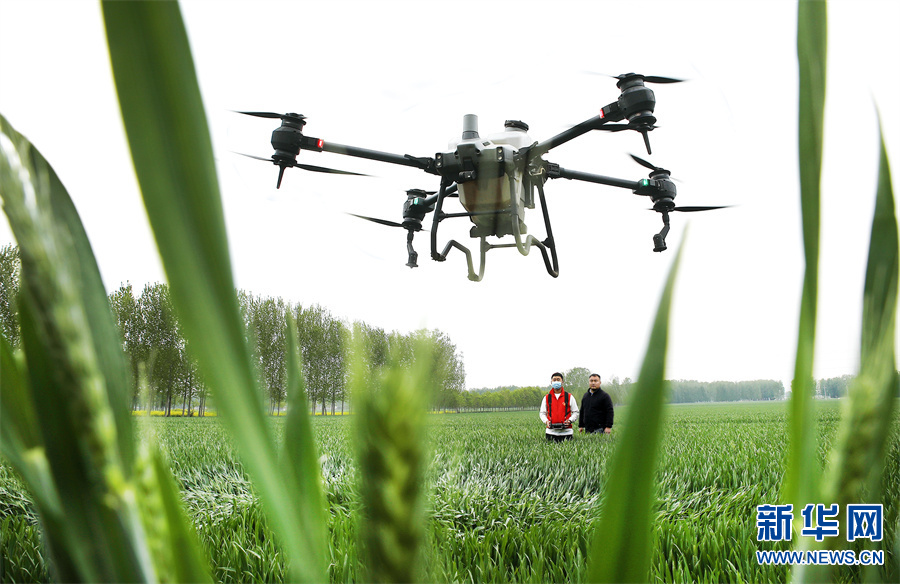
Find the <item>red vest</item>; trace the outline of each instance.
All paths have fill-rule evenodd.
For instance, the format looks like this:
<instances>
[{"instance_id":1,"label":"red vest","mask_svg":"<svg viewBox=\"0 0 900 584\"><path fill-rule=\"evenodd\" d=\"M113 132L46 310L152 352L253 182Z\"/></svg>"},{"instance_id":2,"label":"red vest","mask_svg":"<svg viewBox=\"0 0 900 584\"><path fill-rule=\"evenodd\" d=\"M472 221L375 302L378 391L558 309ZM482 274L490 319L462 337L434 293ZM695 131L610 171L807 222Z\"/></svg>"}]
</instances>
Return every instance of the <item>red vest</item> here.
<instances>
[{"instance_id":1,"label":"red vest","mask_svg":"<svg viewBox=\"0 0 900 584\"><path fill-rule=\"evenodd\" d=\"M554 397L555 392L551 390L546 397L546 410L550 423L561 423L566 422L571 414L571 408L569 394L563 389L560 399ZM555 403L559 404L559 400L563 401L565 407L552 407Z\"/></svg>"}]
</instances>

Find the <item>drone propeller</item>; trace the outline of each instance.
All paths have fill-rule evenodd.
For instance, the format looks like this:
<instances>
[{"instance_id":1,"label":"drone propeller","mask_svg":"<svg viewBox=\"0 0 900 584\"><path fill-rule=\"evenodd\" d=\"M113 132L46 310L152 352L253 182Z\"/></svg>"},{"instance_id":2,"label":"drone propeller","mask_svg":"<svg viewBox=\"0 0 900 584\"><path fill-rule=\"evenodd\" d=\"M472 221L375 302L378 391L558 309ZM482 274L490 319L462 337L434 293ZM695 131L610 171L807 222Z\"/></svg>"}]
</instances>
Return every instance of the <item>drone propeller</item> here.
<instances>
[{"instance_id":1,"label":"drone propeller","mask_svg":"<svg viewBox=\"0 0 900 584\"><path fill-rule=\"evenodd\" d=\"M407 230L407 241L408 261L406 265L411 268L417 267L417 259L418 255L413 248L413 242L414 234L422 230L422 221L427 214L433 211L437 199L435 191L427 191L420 189L408 189L406 193L407 199L403 206L403 222L399 223L383 219L347 213L355 217L389 227L398 227ZM445 196L450 189L446 189ZM451 189L455 189L455 185Z\"/></svg>"},{"instance_id":2,"label":"drone propeller","mask_svg":"<svg viewBox=\"0 0 900 584\"><path fill-rule=\"evenodd\" d=\"M646 136L647 131L659 128L660 127L655 125L637 124L630 123L628 124L607 124L599 126L595 129L603 131L617 132L625 130L634 130L640 132Z\"/></svg>"},{"instance_id":3,"label":"drone propeller","mask_svg":"<svg viewBox=\"0 0 900 584\"><path fill-rule=\"evenodd\" d=\"M651 145L650 147L648 132L659 127L654 124L643 122L634 123L632 122L628 124L609 124L597 127L599 130L616 132L626 130L633 130L639 132L642 136L648 154L652 154Z\"/></svg>"},{"instance_id":4,"label":"drone propeller","mask_svg":"<svg viewBox=\"0 0 900 584\"><path fill-rule=\"evenodd\" d=\"M639 78L646 82L663 84L684 82L686 80L681 79L657 76L649 76L633 73L628 73L610 77L617 78L620 82L630 79Z\"/></svg>"},{"instance_id":5,"label":"drone propeller","mask_svg":"<svg viewBox=\"0 0 900 584\"><path fill-rule=\"evenodd\" d=\"M651 76L633 73L622 74L613 76L605 73L601 73L593 71L585 71L585 73L593 75L599 75L617 79L620 81L631 79L639 78L646 82L662 84L666 84L683 82L687 80L674 78L658 76Z\"/></svg>"},{"instance_id":6,"label":"drone propeller","mask_svg":"<svg viewBox=\"0 0 900 584\"><path fill-rule=\"evenodd\" d=\"M387 226L394 227L407 228L403 224L383 219L359 215L351 213L348 213L349 215L379 224Z\"/></svg>"},{"instance_id":7,"label":"drone propeller","mask_svg":"<svg viewBox=\"0 0 900 584\"><path fill-rule=\"evenodd\" d=\"M654 172L652 174L664 174L669 175L672 173L670 171L660 167L658 167L647 161L633 154L630 154L631 158L636 162L642 166Z\"/></svg>"},{"instance_id":8,"label":"drone propeller","mask_svg":"<svg viewBox=\"0 0 900 584\"><path fill-rule=\"evenodd\" d=\"M360 176L371 176L366 174L329 168L313 165L303 164L288 160L282 159L277 159L274 157L268 158L237 152L234 153L258 160L272 163L280 167L277 184L277 188L281 188L280 187L285 169L294 167L309 171L316 172L338 174Z\"/></svg>"},{"instance_id":9,"label":"drone propeller","mask_svg":"<svg viewBox=\"0 0 900 584\"><path fill-rule=\"evenodd\" d=\"M403 224L383 219L347 213L352 216L379 224L391 227L398 227L407 230L407 243L408 261L406 265L411 268L418 267L417 261L418 255L413 246L413 242L414 234L422 229L421 221L415 220L411 221L407 221Z\"/></svg>"},{"instance_id":10,"label":"drone propeller","mask_svg":"<svg viewBox=\"0 0 900 584\"><path fill-rule=\"evenodd\" d=\"M282 114L271 112L253 112L233 110L236 113L252 116L272 119L293 120L305 120L306 117L301 114L292 113Z\"/></svg>"},{"instance_id":11,"label":"drone propeller","mask_svg":"<svg viewBox=\"0 0 900 584\"><path fill-rule=\"evenodd\" d=\"M729 205L722 206L687 206L675 207L669 211L691 212L695 212L713 210L727 208L732 207Z\"/></svg>"}]
</instances>

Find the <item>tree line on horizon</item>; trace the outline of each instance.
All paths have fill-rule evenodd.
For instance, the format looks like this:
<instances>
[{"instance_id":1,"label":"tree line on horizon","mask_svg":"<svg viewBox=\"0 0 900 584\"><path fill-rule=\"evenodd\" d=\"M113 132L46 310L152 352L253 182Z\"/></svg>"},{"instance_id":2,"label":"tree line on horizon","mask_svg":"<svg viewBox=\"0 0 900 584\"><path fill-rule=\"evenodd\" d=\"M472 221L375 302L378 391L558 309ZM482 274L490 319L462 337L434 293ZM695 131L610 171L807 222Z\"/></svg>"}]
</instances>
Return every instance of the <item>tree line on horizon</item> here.
<instances>
[{"instance_id":1,"label":"tree line on horizon","mask_svg":"<svg viewBox=\"0 0 900 584\"><path fill-rule=\"evenodd\" d=\"M728 381L705 382L689 380L668 380L669 403L690 403L781 400L785 398L785 389L782 382L774 380ZM460 403L464 408L476 411L491 409L538 409L542 398L549 390L548 386L502 386L493 388L479 388L470 390L460 397ZM628 377L621 381L616 375L601 382L601 388L609 394L615 407L628 403L634 382ZM588 381L591 371L583 367L575 367L564 372L565 388L579 399L588 389Z\"/></svg>"},{"instance_id":2,"label":"tree line on horizon","mask_svg":"<svg viewBox=\"0 0 900 584\"><path fill-rule=\"evenodd\" d=\"M669 403L695 403L784 400L787 396L783 382L775 380L722 381L668 380ZM476 411L490 409L537 409L543 396L549 391L548 386L535 386L521 387L512 385L489 388L476 388L468 390L459 400L463 407ZM854 378L851 374L813 381L816 397L822 399L835 399L845 397ZM633 382L628 376L623 381L614 375L609 382L603 381L601 387L610 395L614 405L625 405L628 401ZM564 372L567 388L579 398L587 390L588 370L584 368L575 368Z\"/></svg>"},{"instance_id":3,"label":"tree line on horizon","mask_svg":"<svg viewBox=\"0 0 900 584\"><path fill-rule=\"evenodd\" d=\"M238 290L237 294L248 338L252 347L270 412L281 412L285 403L285 324L289 315L296 322L311 411L344 413L352 391L346 385L349 340L355 335L362 335L372 367L384 366L393 350L411 359L413 339L422 332L407 334L388 332L360 321L349 324L335 317L324 307L317 305L304 308L279 298L262 297ZM170 301L167 284L148 284L138 296L127 282L108 297L123 339L123 347L135 381L133 405L136 410L146 405L141 400L149 399L150 405L168 415L180 409L182 415L206 414L208 393L198 374L179 330L178 320ZM446 383L432 403L435 409L467 411L537 409L548 386L507 386L466 389L463 358L446 334L436 330L425 333L432 337L445 365ZM783 383L775 380L719 381L669 380L669 403L690 403L779 400L786 398ZM19 341L15 299L18 288L18 248L12 245L0 246L0 330L15 347ZM818 396L825 398L845 397L852 375L814 381ZM601 384L616 406L626 404L633 384L631 379L612 376ZM564 371L566 387L579 398L587 389L591 369L575 367ZM142 399L138 381L146 378L149 395Z\"/></svg>"}]
</instances>

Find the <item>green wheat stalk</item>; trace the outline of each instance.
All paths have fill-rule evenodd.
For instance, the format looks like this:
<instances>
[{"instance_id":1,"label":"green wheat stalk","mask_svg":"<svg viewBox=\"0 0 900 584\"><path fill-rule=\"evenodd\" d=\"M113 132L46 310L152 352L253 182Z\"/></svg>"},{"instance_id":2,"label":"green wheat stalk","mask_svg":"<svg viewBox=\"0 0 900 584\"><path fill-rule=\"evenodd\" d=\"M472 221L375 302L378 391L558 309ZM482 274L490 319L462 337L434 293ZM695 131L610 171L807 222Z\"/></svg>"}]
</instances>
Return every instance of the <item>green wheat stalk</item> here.
<instances>
[{"instance_id":1,"label":"green wheat stalk","mask_svg":"<svg viewBox=\"0 0 900 584\"><path fill-rule=\"evenodd\" d=\"M832 461L825 483L824 498L843 504L862 501L861 496L869 486L869 496L879 492L877 484L882 466L898 385L895 357L895 342L898 284L898 252L900 248L889 164L883 137L880 141L880 166L864 293L860 363L860 372L849 388L843 423L832 453Z\"/></svg>"},{"instance_id":2,"label":"green wheat stalk","mask_svg":"<svg viewBox=\"0 0 900 584\"><path fill-rule=\"evenodd\" d=\"M386 371L371 370L363 356L368 353L363 344L357 341L353 366L353 385L355 389L355 433L359 465L359 485L363 511L360 539L367 570L366 581L403 583L416 581L418 560L424 535L424 510L423 484L425 469L425 417L432 386L431 347L422 340L417 350L415 363L411 367L402 365L395 354Z\"/></svg>"},{"instance_id":3,"label":"green wheat stalk","mask_svg":"<svg viewBox=\"0 0 900 584\"><path fill-rule=\"evenodd\" d=\"M207 581L206 565L199 558L168 468L160 464L145 472L146 453L136 453L129 410L130 388L122 349L95 260L82 225L69 196L53 169L33 146L0 116L0 196L18 245L22 263L19 305L22 350L15 354L5 338L0 338L2 361L0 379L0 449L30 488L39 515L54 577L62 581L169 581L179 573L184 580ZM155 496L170 502L151 516L142 511L154 505ZM161 485L150 499L142 485L149 479ZM177 540L178 550L170 547Z\"/></svg>"}]
</instances>

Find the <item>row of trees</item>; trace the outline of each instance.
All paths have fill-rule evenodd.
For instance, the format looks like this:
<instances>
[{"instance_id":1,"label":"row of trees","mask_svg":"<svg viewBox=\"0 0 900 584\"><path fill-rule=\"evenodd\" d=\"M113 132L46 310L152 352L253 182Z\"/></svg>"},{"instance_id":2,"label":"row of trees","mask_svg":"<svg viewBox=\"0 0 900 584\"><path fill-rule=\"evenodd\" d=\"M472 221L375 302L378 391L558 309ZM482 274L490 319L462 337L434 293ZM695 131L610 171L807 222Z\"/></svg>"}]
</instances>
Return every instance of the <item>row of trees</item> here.
<instances>
[{"instance_id":1,"label":"row of trees","mask_svg":"<svg viewBox=\"0 0 900 584\"><path fill-rule=\"evenodd\" d=\"M404 334L386 331L363 322L345 323L319 305L304 307L276 298L262 297L238 290L237 295L244 321L245 332L256 363L260 382L270 413L280 411L286 402L286 326L289 319L295 321L310 407L314 411L343 413L352 390L348 386L350 355L355 346L365 351L371 371L376 371L393 358L411 364L417 342L424 337L430 340L436 354L434 378L441 380L432 399L433 408L456 409L465 387L465 371L461 354L447 335L437 330ZM149 284L137 295L131 284L126 283L109 295L109 302L122 337L124 351L134 380L133 409L139 409L145 404L171 415L181 409L181 415L206 414L209 394L199 375L181 331L178 317L173 307L167 284ZM18 248L8 245L0 248L0 331L14 347L20 343L16 304L19 282Z\"/></svg>"},{"instance_id":2,"label":"row of trees","mask_svg":"<svg viewBox=\"0 0 900 584\"><path fill-rule=\"evenodd\" d=\"M314 411L319 407L322 414L344 412L352 390L348 386L350 354L355 346L367 352L366 359L374 372L392 357L411 363L416 341L425 336L433 343L441 369L434 377L443 380L432 399L434 408L456 408L459 395L465 388L465 373L461 355L447 335L437 330L404 334L386 331L363 322L347 323L335 317L324 307L317 305L305 307L276 298L258 296L238 290L238 300L244 320L245 329L270 412L279 412L286 402L286 327L289 319L295 321L310 407ZM126 284L110 295L110 303L123 336L124 348L132 368L134 379L139 380L143 369L155 402L169 415L173 404L180 400L182 411L190 413L196 400L201 416L206 408L207 391L197 374L190 356L190 350L180 333L178 319L172 307L166 284L148 284L137 298L130 284ZM136 384L135 407L139 404Z\"/></svg>"},{"instance_id":3,"label":"row of trees","mask_svg":"<svg viewBox=\"0 0 900 584\"><path fill-rule=\"evenodd\" d=\"M853 376L847 375L831 378L821 379L817 385L817 395L826 398L839 398L846 395L851 381L853 380Z\"/></svg>"},{"instance_id":4,"label":"row of trees","mask_svg":"<svg viewBox=\"0 0 900 584\"><path fill-rule=\"evenodd\" d=\"M172 306L167 285L161 284L146 285L139 297L134 295L131 284L125 284L109 296L109 301L123 339L123 344L134 382L132 401L134 410L140 408L143 401L148 400L151 407L162 409L168 417L179 402L182 415L192 415L196 403L199 415L205 415L208 393L205 386L201 381L180 330L179 322ZM142 395L141 382L146 382L146 394Z\"/></svg>"},{"instance_id":5,"label":"row of trees","mask_svg":"<svg viewBox=\"0 0 900 584\"><path fill-rule=\"evenodd\" d=\"M785 389L782 381L770 380L759 380L732 382L726 381L704 382L689 380L668 381L670 388L670 403L722 402L745 401L764 401L785 399Z\"/></svg>"}]
</instances>

